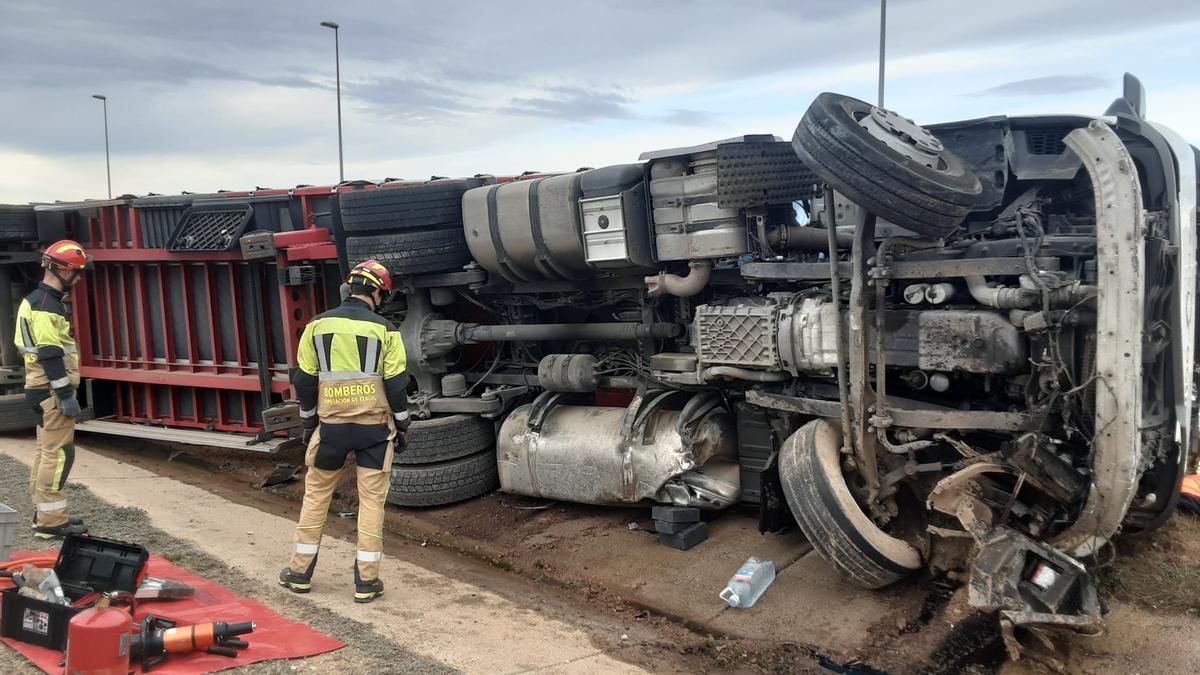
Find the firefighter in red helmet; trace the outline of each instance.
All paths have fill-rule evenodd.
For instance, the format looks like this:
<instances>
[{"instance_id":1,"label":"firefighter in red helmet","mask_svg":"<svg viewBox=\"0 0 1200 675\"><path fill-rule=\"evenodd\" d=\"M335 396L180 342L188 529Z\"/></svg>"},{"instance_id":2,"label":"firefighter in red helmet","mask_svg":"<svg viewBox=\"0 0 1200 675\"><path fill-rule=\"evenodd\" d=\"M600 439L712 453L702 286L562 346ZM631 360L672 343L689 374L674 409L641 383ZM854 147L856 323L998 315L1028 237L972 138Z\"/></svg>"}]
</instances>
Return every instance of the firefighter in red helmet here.
<instances>
[{"instance_id":1,"label":"firefighter in red helmet","mask_svg":"<svg viewBox=\"0 0 1200 675\"><path fill-rule=\"evenodd\" d=\"M64 300L89 266L89 258L81 245L71 240L61 240L48 246L42 255L43 279L36 289L23 300L18 310L15 343L23 357L25 366L25 398L40 420L37 427L37 446L31 470L31 490L35 507L33 526L37 537L47 539L88 532L80 519L68 516L66 498L63 487L70 473L75 455L74 442L75 421L82 413L76 394L79 378L78 359L69 316Z\"/></svg>"},{"instance_id":2,"label":"firefighter in red helmet","mask_svg":"<svg viewBox=\"0 0 1200 675\"><path fill-rule=\"evenodd\" d=\"M354 568L356 602L370 602L384 593L379 574L381 564L383 517L393 453L402 450L409 419L406 404L406 354L398 329L376 313L393 288L388 268L373 259L356 265L347 278L350 296L337 308L318 315L309 323L301 337L292 381L300 401L302 421L311 434L306 452L306 487L289 566L280 571L279 583L295 593L309 592L331 497L348 454L355 454L359 498L357 552Z\"/></svg>"}]
</instances>

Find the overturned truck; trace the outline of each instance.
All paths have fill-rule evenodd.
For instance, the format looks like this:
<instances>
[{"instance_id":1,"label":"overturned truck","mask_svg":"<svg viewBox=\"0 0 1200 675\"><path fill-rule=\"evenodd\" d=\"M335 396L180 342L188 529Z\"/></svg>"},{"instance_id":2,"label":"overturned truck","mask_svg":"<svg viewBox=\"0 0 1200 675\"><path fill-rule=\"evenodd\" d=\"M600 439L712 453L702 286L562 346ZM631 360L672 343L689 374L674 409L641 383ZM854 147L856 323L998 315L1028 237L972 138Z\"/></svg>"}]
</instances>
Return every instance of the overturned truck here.
<instances>
[{"instance_id":1,"label":"overturned truck","mask_svg":"<svg viewBox=\"0 0 1200 675\"><path fill-rule=\"evenodd\" d=\"M509 493L597 504L656 502L721 509L737 502L759 502L767 525L791 514L815 547L852 582L870 588L884 587L924 565L935 539L965 537L978 543L972 601L1007 612L1010 623L1092 624L1100 611L1081 564L1120 531L1155 529L1172 513L1195 433L1196 152L1174 132L1145 120L1141 85L1129 77L1125 94L1100 118L1074 116L996 117L923 127L895 113L842 95L822 94L810 105L790 143L773 136L751 136L643 154L640 163L481 184L462 193L462 228L377 230L420 214L430 186L402 195L370 190L341 195L340 212L350 251L382 260L404 279L395 309L416 383L410 401L419 419L493 420L497 426L495 457L477 468L479 490L496 481Z\"/></svg>"}]
</instances>

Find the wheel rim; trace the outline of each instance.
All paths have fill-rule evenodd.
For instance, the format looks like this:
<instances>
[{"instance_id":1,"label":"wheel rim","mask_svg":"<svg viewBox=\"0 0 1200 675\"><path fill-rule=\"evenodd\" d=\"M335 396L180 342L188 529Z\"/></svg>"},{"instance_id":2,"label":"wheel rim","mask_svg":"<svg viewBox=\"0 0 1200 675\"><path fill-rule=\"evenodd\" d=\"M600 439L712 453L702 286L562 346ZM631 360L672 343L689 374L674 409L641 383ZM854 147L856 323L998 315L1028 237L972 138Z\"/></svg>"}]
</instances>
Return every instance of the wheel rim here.
<instances>
[{"instance_id":1,"label":"wheel rim","mask_svg":"<svg viewBox=\"0 0 1200 675\"><path fill-rule=\"evenodd\" d=\"M902 156L929 168L944 172L949 167L942 156L944 148L940 141L924 128L894 112L874 105L868 112L855 115L857 122L874 138L880 141Z\"/></svg>"}]
</instances>

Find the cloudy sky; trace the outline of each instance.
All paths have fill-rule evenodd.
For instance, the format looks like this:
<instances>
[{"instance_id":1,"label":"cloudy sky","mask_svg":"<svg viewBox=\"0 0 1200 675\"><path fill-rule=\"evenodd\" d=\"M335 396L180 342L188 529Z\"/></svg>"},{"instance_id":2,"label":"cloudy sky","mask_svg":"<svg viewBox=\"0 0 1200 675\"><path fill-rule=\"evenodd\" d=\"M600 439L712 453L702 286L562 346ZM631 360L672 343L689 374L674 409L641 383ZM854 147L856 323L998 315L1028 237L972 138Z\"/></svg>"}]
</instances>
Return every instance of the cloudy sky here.
<instances>
[{"instance_id":1,"label":"cloudy sky","mask_svg":"<svg viewBox=\"0 0 1200 675\"><path fill-rule=\"evenodd\" d=\"M698 143L744 133L790 134L814 94L830 90L874 100L879 3L874 0L659 0L388 2L87 0L0 0L0 202L91 198L105 195L103 128L98 92L108 96L114 194L327 184L337 179L333 36L319 21L340 22L347 179L564 170L636 160L642 151ZM1148 88L1148 114L1200 145L1200 78L1197 73L1200 3L1195 0L1014 0L980 3L958 0L892 0L889 4L887 105L924 124L994 114L1069 113L1100 114L1120 91L1122 72L1135 72Z\"/></svg>"}]
</instances>

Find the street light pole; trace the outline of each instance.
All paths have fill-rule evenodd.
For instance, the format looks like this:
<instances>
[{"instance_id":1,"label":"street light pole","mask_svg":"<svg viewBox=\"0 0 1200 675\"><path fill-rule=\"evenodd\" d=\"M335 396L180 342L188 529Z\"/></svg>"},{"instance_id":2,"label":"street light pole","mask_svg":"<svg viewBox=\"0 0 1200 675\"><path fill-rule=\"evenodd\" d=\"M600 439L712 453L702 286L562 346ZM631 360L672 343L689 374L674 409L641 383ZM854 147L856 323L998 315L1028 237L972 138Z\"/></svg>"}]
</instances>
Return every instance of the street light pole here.
<instances>
[{"instance_id":1,"label":"street light pole","mask_svg":"<svg viewBox=\"0 0 1200 675\"><path fill-rule=\"evenodd\" d=\"M106 170L108 197L110 200L112 197L111 180L111 170L109 146L109 139L107 119L107 100L105 95L95 94L92 97L101 101L103 106L104 128L106 163Z\"/></svg>"},{"instance_id":2,"label":"street light pole","mask_svg":"<svg viewBox=\"0 0 1200 675\"><path fill-rule=\"evenodd\" d=\"M341 106L340 95L340 58L339 35L339 24L331 21L325 21L320 23L321 26L333 29L335 37L335 65L337 112L338 138L339 174L339 183L345 182L344 171Z\"/></svg>"},{"instance_id":3,"label":"street light pole","mask_svg":"<svg viewBox=\"0 0 1200 675\"><path fill-rule=\"evenodd\" d=\"M878 99L877 106L881 108L884 106L885 54L886 22L886 0L881 0L880 9L879 59L878 90Z\"/></svg>"}]
</instances>

